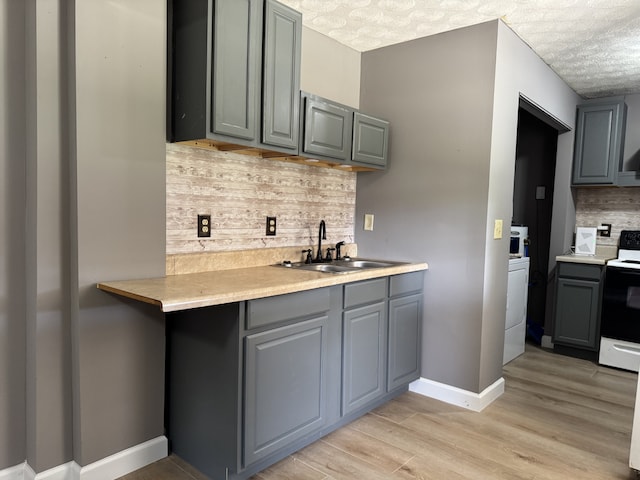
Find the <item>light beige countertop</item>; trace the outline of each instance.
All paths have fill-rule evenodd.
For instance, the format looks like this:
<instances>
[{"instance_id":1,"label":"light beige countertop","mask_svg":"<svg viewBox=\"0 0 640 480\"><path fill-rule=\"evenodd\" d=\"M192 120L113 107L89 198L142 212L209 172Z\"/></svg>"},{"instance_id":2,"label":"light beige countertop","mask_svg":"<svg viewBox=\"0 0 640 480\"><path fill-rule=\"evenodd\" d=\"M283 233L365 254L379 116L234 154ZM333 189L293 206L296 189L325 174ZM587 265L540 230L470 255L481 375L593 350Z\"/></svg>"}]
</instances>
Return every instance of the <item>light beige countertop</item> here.
<instances>
[{"instance_id":1,"label":"light beige countertop","mask_svg":"<svg viewBox=\"0 0 640 480\"><path fill-rule=\"evenodd\" d=\"M606 265L607 261L612 259L617 258L617 247L605 246L596 246L596 255L577 255L572 253L556 256L556 261L559 262L582 263L587 264Z\"/></svg>"},{"instance_id":2,"label":"light beige countertop","mask_svg":"<svg viewBox=\"0 0 640 480\"><path fill-rule=\"evenodd\" d=\"M164 313L273 296L375 278L429 269L427 263L407 263L381 268L369 268L347 273L336 274L302 270L268 265L262 266L172 275L158 278L101 282L96 286L101 290L154 305L159 306Z\"/></svg>"}]
</instances>

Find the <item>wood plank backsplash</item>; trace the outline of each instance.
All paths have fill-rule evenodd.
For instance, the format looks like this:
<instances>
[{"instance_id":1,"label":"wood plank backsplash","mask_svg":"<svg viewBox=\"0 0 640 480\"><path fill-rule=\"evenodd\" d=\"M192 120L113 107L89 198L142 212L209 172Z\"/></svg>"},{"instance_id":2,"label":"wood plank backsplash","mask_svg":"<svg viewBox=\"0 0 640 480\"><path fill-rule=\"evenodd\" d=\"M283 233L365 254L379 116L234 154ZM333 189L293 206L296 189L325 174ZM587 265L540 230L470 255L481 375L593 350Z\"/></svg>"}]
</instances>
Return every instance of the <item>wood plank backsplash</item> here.
<instances>
[{"instance_id":1,"label":"wood plank backsplash","mask_svg":"<svg viewBox=\"0 0 640 480\"><path fill-rule=\"evenodd\" d=\"M610 237L597 236L597 245L604 245L617 246L621 230L640 230L640 188L597 187L576 188L576 227L596 227L604 223L612 224L612 231Z\"/></svg>"},{"instance_id":2,"label":"wood plank backsplash","mask_svg":"<svg viewBox=\"0 0 640 480\"><path fill-rule=\"evenodd\" d=\"M319 221L325 219L327 229L327 246L340 241L353 243L356 188L356 173L335 169L314 167L290 162L275 161L237 153L208 150L175 144L166 144L167 191L166 204L167 254L244 250L266 247L313 246L317 244ZM211 214L212 233L210 238L197 238L197 214ZM273 237L265 235L267 216L277 216L277 235Z\"/></svg>"}]
</instances>

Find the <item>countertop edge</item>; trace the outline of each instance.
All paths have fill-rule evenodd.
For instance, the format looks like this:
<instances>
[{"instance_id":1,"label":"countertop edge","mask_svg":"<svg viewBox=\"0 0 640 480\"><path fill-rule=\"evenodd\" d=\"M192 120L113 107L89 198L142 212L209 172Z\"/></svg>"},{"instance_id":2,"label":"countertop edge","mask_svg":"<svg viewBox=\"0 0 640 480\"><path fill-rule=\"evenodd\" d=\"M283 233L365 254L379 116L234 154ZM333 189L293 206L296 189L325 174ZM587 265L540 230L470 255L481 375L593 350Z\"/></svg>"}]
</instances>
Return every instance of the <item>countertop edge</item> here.
<instances>
[{"instance_id":1,"label":"countertop edge","mask_svg":"<svg viewBox=\"0 0 640 480\"><path fill-rule=\"evenodd\" d=\"M162 311L166 313L268 297L382 277L428 270L428 263L421 262L396 265L389 267L365 269L344 274L334 274L301 270L293 271L272 266L267 266L177 275L146 279L98 282L97 288L106 292L160 307ZM234 282L243 286L233 288Z\"/></svg>"},{"instance_id":2,"label":"countertop edge","mask_svg":"<svg viewBox=\"0 0 640 480\"><path fill-rule=\"evenodd\" d=\"M556 256L556 261L559 262L576 263L598 265L605 266L608 261L616 257L615 256L605 255L573 255L562 255Z\"/></svg>"}]
</instances>

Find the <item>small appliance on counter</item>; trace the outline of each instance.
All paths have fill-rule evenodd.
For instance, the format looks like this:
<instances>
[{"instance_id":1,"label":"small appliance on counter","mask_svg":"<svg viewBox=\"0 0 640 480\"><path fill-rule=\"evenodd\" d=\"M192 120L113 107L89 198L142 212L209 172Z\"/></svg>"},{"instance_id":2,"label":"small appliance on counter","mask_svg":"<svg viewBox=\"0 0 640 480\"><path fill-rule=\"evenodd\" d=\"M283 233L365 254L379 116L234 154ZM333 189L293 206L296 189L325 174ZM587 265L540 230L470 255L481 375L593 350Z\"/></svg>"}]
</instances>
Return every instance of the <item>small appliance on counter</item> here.
<instances>
[{"instance_id":1,"label":"small appliance on counter","mask_svg":"<svg viewBox=\"0 0 640 480\"><path fill-rule=\"evenodd\" d=\"M509 252L511 256L516 257L528 257L528 227L520 225L512 225L510 228L510 248Z\"/></svg>"}]
</instances>

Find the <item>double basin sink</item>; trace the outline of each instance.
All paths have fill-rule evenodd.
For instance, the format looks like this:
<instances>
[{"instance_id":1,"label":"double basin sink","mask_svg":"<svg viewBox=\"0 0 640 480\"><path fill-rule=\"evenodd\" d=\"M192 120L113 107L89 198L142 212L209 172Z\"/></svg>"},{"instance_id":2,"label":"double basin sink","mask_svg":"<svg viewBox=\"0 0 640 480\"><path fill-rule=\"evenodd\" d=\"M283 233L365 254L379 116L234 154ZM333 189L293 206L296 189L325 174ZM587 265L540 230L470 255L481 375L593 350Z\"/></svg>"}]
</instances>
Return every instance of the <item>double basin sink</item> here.
<instances>
[{"instance_id":1,"label":"double basin sink","mask_svg":"<svg viewBox=\"0 0 640 480\"><path fill-rule=\"evenodd\" d=\"M353 258L347 258L340 260L335 260L323 263L285 262L277 265L294 269L324 272L325 273L342 274L355 272L365 269L390 267L405 264L405 262L384 261L376 260Z\"/></svg>"}]
</instances>

